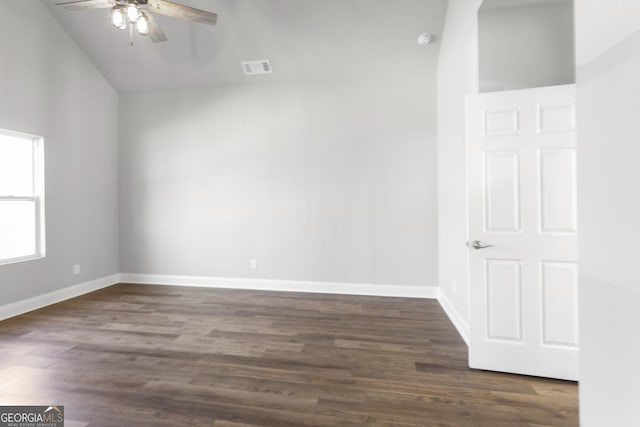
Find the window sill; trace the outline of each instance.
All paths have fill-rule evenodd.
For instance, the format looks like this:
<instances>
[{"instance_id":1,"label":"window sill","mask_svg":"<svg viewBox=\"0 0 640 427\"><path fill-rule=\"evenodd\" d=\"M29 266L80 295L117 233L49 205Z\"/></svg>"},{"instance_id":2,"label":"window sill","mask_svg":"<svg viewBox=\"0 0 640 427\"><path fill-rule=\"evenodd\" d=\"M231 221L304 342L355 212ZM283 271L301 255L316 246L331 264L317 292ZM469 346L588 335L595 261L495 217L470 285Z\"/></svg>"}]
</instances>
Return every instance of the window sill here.
<instances>
[{"instance_id":1,"label":"window sill","mask_svg":"<svg viewBox=\"0 0 640 427\"><path fill-rule=\"evenodd\" d=\"M0 260L0 266L11 264L19 263L21 262L32 261L45 258L47 256L45 255L29 255L29 256Z\"/></svg>"}]
</instances>

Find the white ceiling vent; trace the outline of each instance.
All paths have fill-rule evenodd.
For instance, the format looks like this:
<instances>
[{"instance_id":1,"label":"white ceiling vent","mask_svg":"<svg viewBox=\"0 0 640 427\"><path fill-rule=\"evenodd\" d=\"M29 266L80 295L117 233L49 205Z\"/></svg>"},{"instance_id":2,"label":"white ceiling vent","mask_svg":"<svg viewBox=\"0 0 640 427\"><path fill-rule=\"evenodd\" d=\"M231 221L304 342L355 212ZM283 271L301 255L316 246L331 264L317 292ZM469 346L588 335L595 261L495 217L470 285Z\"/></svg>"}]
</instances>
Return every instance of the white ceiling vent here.
<instances>
[{"instance_id":1,"label":"white ceiling vent","mask_svg":"<svg viewBox=\"0 0 640 427\"><path fill-rule=\"evenodd\" d=\"M242 62L242 65L245 75L268 74L272 73L272 68L270 62L267 60L260 60L257 61Z\"/></svg>"}]
</instances>

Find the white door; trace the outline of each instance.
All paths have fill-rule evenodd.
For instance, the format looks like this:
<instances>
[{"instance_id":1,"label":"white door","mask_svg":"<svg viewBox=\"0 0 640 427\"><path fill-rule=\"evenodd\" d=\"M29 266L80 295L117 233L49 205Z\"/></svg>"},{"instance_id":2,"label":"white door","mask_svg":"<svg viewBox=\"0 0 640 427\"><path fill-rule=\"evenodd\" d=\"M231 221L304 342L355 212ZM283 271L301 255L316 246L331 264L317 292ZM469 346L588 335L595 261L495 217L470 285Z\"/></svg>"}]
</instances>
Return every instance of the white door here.
<instances>
[{"instance_id":1,"label":"white door","mask_svg":"<svg viewBox=\"0 0 640 427\"><path fill-rule=\"evenodd\" d=\"M560 86L476 95L467 99L467 140L470 272L471 323L470 366L474 368L572 380L578 379L578 291L576 182L575 85Z\"/></svg>"}]
</instances>

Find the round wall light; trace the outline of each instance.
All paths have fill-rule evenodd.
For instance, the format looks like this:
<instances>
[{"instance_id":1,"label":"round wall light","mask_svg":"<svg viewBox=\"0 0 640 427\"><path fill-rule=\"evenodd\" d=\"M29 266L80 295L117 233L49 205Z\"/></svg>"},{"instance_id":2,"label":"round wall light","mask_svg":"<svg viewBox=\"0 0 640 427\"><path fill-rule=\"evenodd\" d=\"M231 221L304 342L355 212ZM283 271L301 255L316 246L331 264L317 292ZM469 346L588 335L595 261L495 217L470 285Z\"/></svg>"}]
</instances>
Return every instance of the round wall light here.
<instances>
[{"instance_id":1,"label":"round wall light","mask_svg":"<svg viewBox=\"0 0 640 427\"><path fill-rule=\"evenodd\" d=\"M418 45L421 46L426 46L432 43L433 39L433 36L429 33L423 33L418 36L417 41Z\"/></svg>"}]
</instances>

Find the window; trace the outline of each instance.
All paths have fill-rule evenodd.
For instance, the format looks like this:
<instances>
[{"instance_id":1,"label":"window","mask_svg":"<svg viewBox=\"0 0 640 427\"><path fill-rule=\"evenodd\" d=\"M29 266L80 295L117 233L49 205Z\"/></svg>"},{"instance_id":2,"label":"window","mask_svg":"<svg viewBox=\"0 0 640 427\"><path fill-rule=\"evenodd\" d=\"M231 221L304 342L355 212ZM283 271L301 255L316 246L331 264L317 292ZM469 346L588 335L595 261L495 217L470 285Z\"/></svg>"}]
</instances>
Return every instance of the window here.
<instances>
[{"instance_id":1,"label":"window","mask_svg":"<svg viewBox=\"0 0 640 427\"><path fill-rule=\"evenodd\" d=\"M44 212L44 184L43 143L42 138L8 131L0 130L0 264L20 261L44 257L45 253Z\"/></svg>"}]
</instances>

